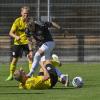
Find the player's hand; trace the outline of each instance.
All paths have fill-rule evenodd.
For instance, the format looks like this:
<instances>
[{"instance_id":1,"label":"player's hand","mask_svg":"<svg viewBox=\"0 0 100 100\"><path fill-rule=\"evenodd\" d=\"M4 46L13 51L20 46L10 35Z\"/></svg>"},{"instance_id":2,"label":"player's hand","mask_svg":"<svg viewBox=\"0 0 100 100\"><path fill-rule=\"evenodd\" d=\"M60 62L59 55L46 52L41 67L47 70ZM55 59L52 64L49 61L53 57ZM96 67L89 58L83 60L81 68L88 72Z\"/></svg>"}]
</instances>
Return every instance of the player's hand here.
<instances>
[{"instance_id":1,"label":"player's hand","mask_svg":"<svg viewBox=\"0 0 100 100\"><path fill-rule=\"evenodd\" d=\"M20 40L20 37L18 36L15 37L16 40Z\"/></svg>"},{"instance_id":2,"label":"player's hand","mask_svg":"<svg viewBox=\"0 0 100 100\"><path fill-rule=\"evenodd\" d=\"M28 78L32 77L28 74L26 74L26 77Z\"/></svg>"},{"instance_id":3,"label":"player's hand","mask_svg":"<svg viewBox=\"0 0 100 100\"><path fill-rule=\"evenodd\" d=\"M30 51L27 57L31 59L33 58L33 51Z\"/></svg>"}]
</instances>

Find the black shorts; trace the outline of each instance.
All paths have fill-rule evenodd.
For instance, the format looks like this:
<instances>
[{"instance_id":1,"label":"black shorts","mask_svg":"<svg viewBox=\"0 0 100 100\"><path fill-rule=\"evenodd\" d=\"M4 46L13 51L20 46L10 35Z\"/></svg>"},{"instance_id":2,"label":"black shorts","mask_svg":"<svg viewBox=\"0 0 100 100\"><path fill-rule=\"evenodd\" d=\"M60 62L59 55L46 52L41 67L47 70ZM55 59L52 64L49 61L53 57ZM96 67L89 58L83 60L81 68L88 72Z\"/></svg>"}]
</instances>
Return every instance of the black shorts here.
<instances>
[{"instance_id":1,"label":"black shorts","mask_svg":"<svg viewBox=\"0 0 100 100\"><path fill-rule=\"evenodd\" d=\"M50 76L51 84L51 88L54 87L58 80L58 76L54 67L50 64L49 63L46 67L47 70Z\"/></svg>"},{"instance_id":2,"label":"black shorts","mask_svg":"<svg viewBox=\"0 0 100 100\"><path fill-rule=\"evenodd\" d=\"M24 44L26 45L14 45L12 48L12 57L18 58L16 57L22 57L24 51L26 56L29 52L29 49L28 44Z\"/></svg>"}]
</instances>

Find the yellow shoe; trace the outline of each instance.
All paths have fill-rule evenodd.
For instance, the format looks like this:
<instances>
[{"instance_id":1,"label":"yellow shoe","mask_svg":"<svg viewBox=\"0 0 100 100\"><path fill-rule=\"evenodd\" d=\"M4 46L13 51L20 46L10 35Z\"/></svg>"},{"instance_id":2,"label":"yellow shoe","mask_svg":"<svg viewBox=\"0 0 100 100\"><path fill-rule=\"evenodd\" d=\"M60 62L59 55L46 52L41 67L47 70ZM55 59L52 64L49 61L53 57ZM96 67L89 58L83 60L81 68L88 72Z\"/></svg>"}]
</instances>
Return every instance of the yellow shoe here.
<instances>
[{"instance_id":1,"label":"yellow shoe","mask_svg":"<svg viewBox=\"0 0 100 100\"><path fill-rule=\"evenodd\" d=\"M6 81L10 81L13 80L13 76L11 75L9 75L7 79L6 80Z\"/></svg>"},{"instance_id":2,"label":"yellow shoe","mask_svg":"<svg viewBox=\"0 0 100 100\"><path fill-rule=\"evenodd\" d=\"M24 88L22 84L23 83L19 83L19 87L18 85L19 89L23 89Z\"/></svg>"}]
</instances>

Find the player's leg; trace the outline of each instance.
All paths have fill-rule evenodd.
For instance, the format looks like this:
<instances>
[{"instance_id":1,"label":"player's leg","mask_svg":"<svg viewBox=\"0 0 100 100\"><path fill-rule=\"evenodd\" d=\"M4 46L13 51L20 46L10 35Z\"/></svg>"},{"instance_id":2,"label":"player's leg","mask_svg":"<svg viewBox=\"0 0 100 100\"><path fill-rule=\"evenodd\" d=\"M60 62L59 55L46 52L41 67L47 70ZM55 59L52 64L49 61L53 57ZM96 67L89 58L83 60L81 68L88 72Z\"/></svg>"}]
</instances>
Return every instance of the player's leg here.
<instances>
[{"instance_id":1,"label":"player's leg","mask_svg":"<svg viewBox=\"0 0 100 100\"><path fill-rule=\"evenodd\" d=\"M29 66L29 71L31 69L32 65L32 61L33 51L31 51L30 52L29 47L26 43L26 45L23 45L23 49L25 52L25 54L27 57L28 62Z\"/></svg>"},{"instance_id":2,"label":"player's leg","mask_svg":"<svg viewBox=\"0 0 100 100\"><path fill-rule=\"evenodd\" d=\"M10 74L6 80L8 81L13 79L13 74L16 68L16 64L18 60L18 58L14 58L13 56L10 66Z\"/></svg>"},{"instance_id":3,"label":"player's leg","mask_svg":"<svg viewBox=\"0 0 100 100\"><path fill-rule=\"evenodd\" d=\"M54 47L54 43L52 42L47 42L43 44L35 54L34 59L32 65L32 67L29 73L28 72L28 76L32 76L32 75L34 72L35 68L39 66L39 63L42 56L48 53L49 55L50 53ZM49 58L50 58L50 57L49 56Z\"/></svg>"},{"instance_id":4,"label":"player's leg","mask_svg":"<svg viewBox=\"0 0 100 100\"><path fill-rule=\"evenodd\" d=\"M68 74L63 74L59 69L55 67L55 69L57 73L59 79L59 83L60 82L66 86L70 85L69 84L69 78Z\"/></svg>"},{"instance_id":5,"label":"player's leg","mask_svg":"<svg viewBox=\"0 0 100 100\"><path fill-rule=\"evenodd\" d=\"M59 83L60 82L66 86L68 86L69 82L69 79L68 74L64 74L57 68L60 67L62 65L60 61L58 56L56 54L52 54L52 60L51 61L53 66L55 66L55 69L57 73L59 79Z\"/></svg>"},{"instance_id":6,"label":"player's leg","mask_svg":"<svg viewBox=\"0 0 100 100\"><path fill-rule=\"evenodd\" d=\"M27 57L29 66L29 70L31 70L32 65L32 61L28 55Z\"/></svg>"},{"instance_id":7,"label":"player's leg","mask_svg":"<svg viewBox=\"0 0 100 100\"><path fill-rule=\"evenodd\" d=\"M66 86L70 85L69 84L69 78L68 74L63 74L58 68L54 66L49 62L47 64L47 61L45 62L47 65L50 64L52 65L52 68L53 66L56 72L58 77L58 81ZM46 66L43 64L43 61L41 61L40 65L42 66ZM43 71L42 72L41 68L39 74L41 75Z\"/></svg>"},{"instance_id":8,"label":"player's leg","mask_svg":"<svg viewBox=\"0 0 100 100\"><path fill-rule=\"evenodd\" d=\"M60 82L63 84L65 85L63 86L67 86L65 87L69 86L69 78L68 74L62 74L60 78Z\"/></svg>"},{"instance_id":9,"label":"player's leg","mask_svg":"<svg viewBox=\"0 0 100 100\"><path fill-rule=\"evenodd\" d=\"M47 48L46 46L45 48L45 51L43 56L41 58L40 62L41 68L43 65L43 69L46 65L50 64L53 68L53 66L51 62L51 53L55 46L55 43L53 42L48 42L50 43L46 43Z\"/></svg>"},{"instance_id":10,"label":"player's leg","mask_svg":"<svg viewBox=\"0 0 100 100\"><path fill-rule=\"evenodd\" d=\"M35 53L34 58L32 64L32 66L29 73L28 72L27 76L31 77L35 70L39 65L39 62L43 53L44 52L40 49Z\"/></svg>"},{"instance_id":11,"label":"player's leg","mask_svg":"<svg viewBox=\"0 0 100 100\"><path fill-rule=\"evenodd\" d=\"M52 64L53 66L52 67L54 67L55 70L58 76L59 82L60 82L66 86L68 86L68 82L69 82L69 77L68 77L68 74L64 74L56 67L59 66L60 63L60 60L58 59L57 55L56 56L57 57L56 61L55 59L52 59L52 60L47 60L48 59L48 55L44 56L41 57L41 61L40 61L40 64L41 66L45 66L46 64ZM40 70L40 73L42 73L42 71ZM52 61L54 62L53 64ZM54 65L57 65L57 66ZM44 62L46 62L44 63ZM50 61L51 61L51 62ZM45 64L45 65L44 65Z\"/></svg>"},{"instance_id":12,"label":"player's leg","mask_svg":"<svg viewBox=\"0 0 100 100\"><path fill-rule=\"evenodd\" d=\"M61 61L60 62L59 58L57 54L52 54L52 58L51 61L53 65L53 66L60 67L62 66Z\"/></svg>"},{"instance_id":13,"label":"player's leg","mask_svg":"<svg viewBox=\"0 0 100 100\"><path fill-rule=\"evenodd\" d=\"M49 74L51 82L51 88L55 86L58 80L58 77L53 65L48 63L48 64L45 65L46 68Z\"/></svg>"},{"instance_id":14,"label":"player's leg","mask_svg":"<svg viewBox=\"0 0 100 100\"><path fill-rule=\"evenodd\" d=\"M13 79L13 74L16 68L17 60L18 62L18 57L21 57L22 55L22 47L19 45L14 45L12 48L12 60L10 64L10 74L6 80L7 81L9 81Z\"/></svg>"}]
</instances>

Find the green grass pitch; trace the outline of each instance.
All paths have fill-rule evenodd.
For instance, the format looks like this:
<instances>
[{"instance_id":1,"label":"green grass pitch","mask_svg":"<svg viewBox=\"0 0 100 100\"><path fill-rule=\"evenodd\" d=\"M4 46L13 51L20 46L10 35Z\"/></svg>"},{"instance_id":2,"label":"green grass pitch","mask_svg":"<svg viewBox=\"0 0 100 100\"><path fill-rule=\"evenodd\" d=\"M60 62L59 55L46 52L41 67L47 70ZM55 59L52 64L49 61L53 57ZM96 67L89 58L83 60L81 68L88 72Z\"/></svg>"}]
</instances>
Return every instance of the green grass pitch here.
<instances>
[{"instance_id":1,"label":"green grass pitch","mask_svg":"<svg viewBox=\"0 0 100 100\"><path fill-rule=\"evenodd\" d=\"M9 71L9 64L1 64L0 67L0 100L100 100L100 64L65 64L59 69L64 73L68 73L71 79L77 75L82 77L84 81L84 86L81 88L73 88L71 84L70 85L69 87L64 87L62 84L58 83L57 84L53 89L47 90L22 90L18 89L17 84L18 84L17 82L13 80L14 81L6 82L5 79L7 78ZM27 71L28 69L27 64L21 64L22 67Z\"/></svg>"}]
</instances>

